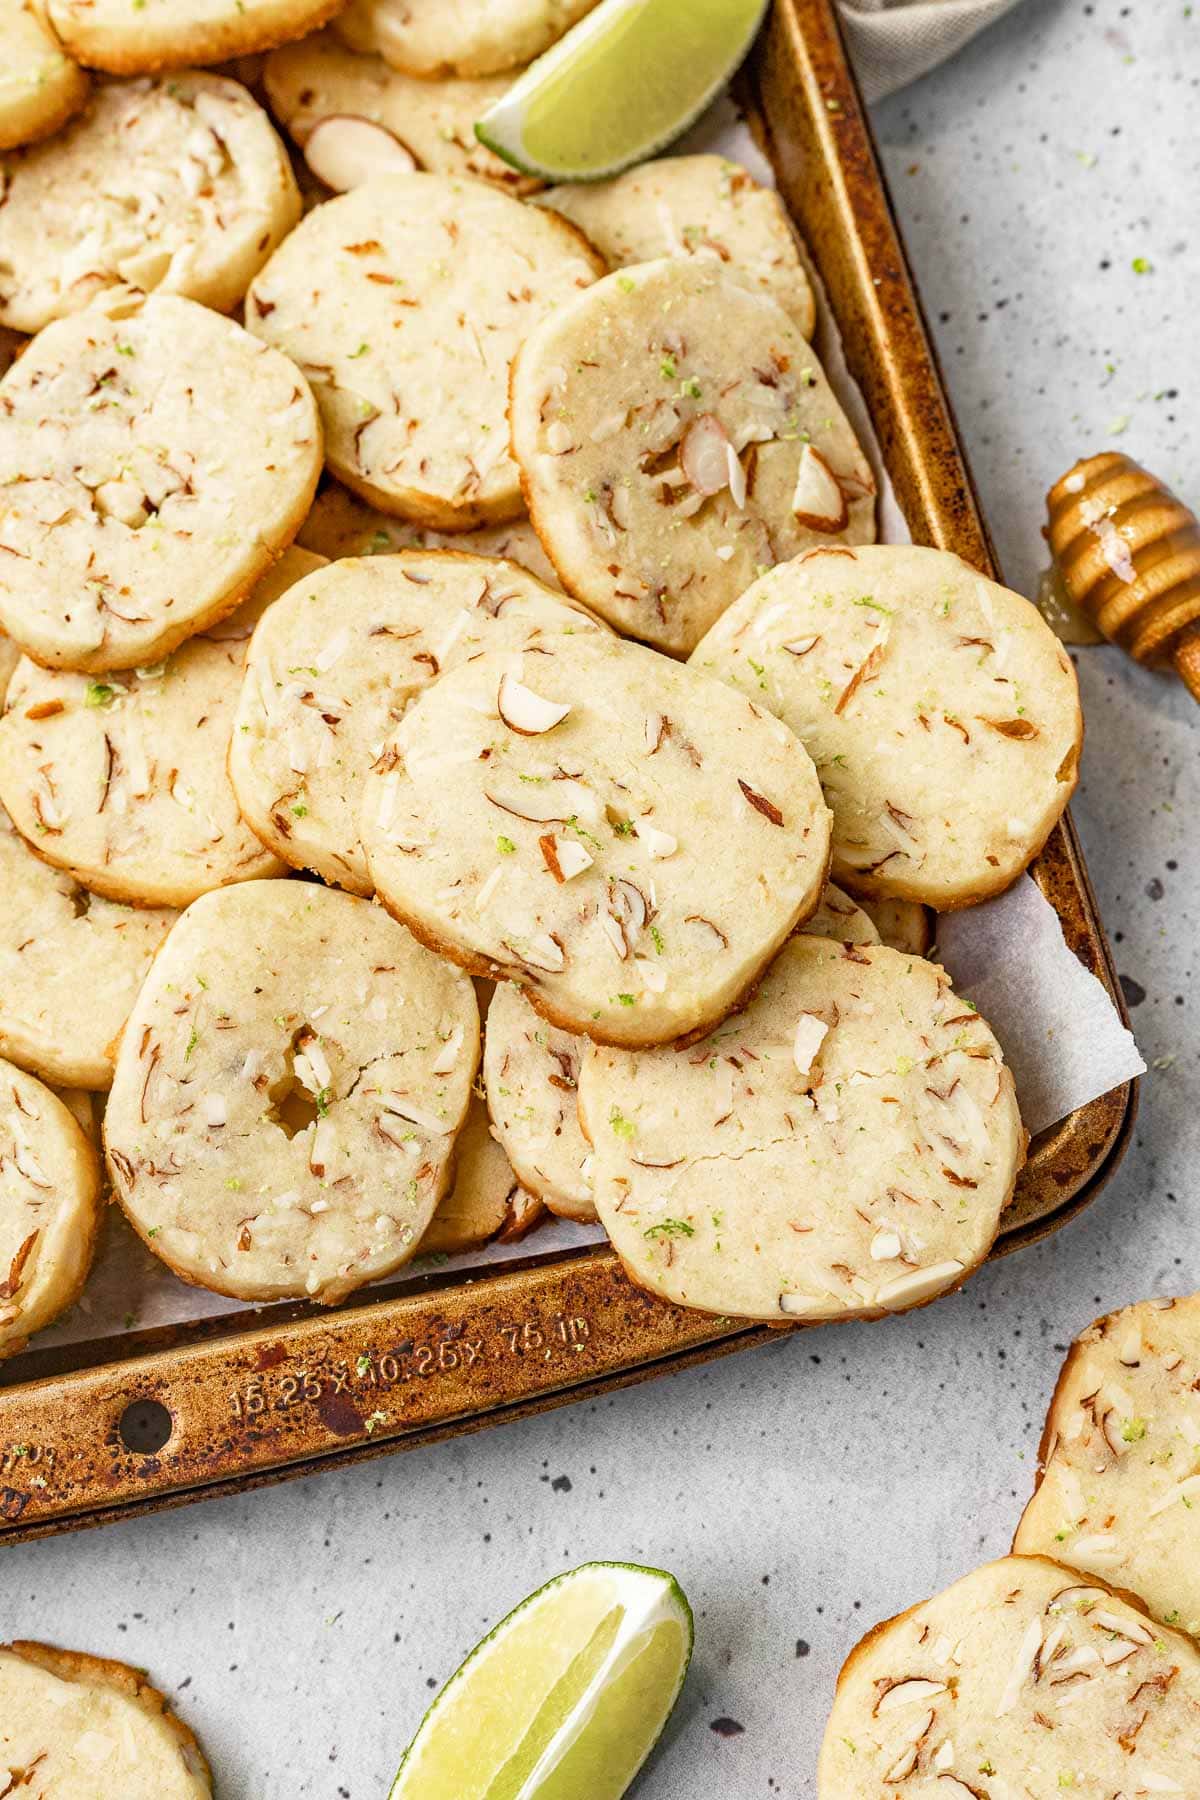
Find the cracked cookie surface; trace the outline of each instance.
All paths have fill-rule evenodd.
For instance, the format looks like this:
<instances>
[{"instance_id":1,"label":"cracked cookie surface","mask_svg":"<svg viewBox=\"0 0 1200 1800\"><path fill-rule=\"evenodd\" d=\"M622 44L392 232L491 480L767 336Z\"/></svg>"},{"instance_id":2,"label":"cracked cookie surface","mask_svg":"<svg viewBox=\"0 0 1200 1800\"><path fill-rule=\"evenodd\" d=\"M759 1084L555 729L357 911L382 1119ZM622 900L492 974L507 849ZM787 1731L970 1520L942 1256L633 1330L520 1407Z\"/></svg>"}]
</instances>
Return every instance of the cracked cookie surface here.
<instances>
[{"instance_id":1,"label":"cracked cookie surface","mask_svg":"<svg viewBox=\"0 0 1200 1800\"><path fill-rule=\"evenodd\" d=\"M246 302L246 327L291 356L313 383L325 428L327 458L332 472L364 499L421 525L453 530L506 521L522 513L518 471L509 453L506 413L509 367L518 346L539 321L603 272L603 263L570 224L479 183L416 172L379 177L320 206L288 238L255 281Z\"/></svg>"},{"instance_id":2,"label":"cracked cookie surface","mask_svg":"<svg viewBox=\"0 0 1200 1800\"><path fill-rule=\"evenodd\" d=\"M820 1800L902 1792L907 1800L991 1800L1072 1792L1109 1796L1190 1795L1194 1792L1200 1737L1200 1649L1182 1634L1152 1626L1143 1611L1106 1587L1046 1558L1014 1556L982 1566L937 1596L874 1628L851 1654L842 1670L819 1761L817 1789Z\"/></svg>"},{"instance_id":3,"label":"cracked cookie surface","mask_svg":"<svg viewBox=\"0 0 1200 1800\"><path fill-rule=\"evenodd\" d=\"M310 1298L331 1303L410 1260L450 1182L455 1139L466 1115L479 1049L479 1015L471 983L461 972L431 955L377 906L310 882L249 882L204 895L182 915L142 989L122 1040L103 1130L115 1195L147 1246L187 1281L243 1299Z\"/></svg>"},{"instance_id":4,"label":"cracked cookie surface","mask_svg":"<svg viewBox=\"0 0 1200 1800\"><path fill-rule=\"evenodd\" d=\"M826 872L828 815L807 755L792 733L741 696L650 651L605 635L549 638L525 656L488 652L444 676L408 711L368 778L362 814L363 841L379 898L428 942L476 973L519 980L539 1013L561 1027L617 1043L661 1042L708 1026L738 1002L788 933L816 908Z\"/></svg>"},{"instance_id":5,"label":"cracked cookie surface","mask_svg":"<svg viewBox=\"0 0 1200 1800\"><path fill-rule=\"evenodd\" d=\"M53 319L81 310L106 290L120 288L176 293L226 312L238 304L252 278L300 217L300 199L285 150L264 112L239 83L211 74L189 70L167 80L116 82L97 87L83 112L59 135L5 159L0 169L4 227L0 243L0 323L34 333Z\"/></svg>"},{"instance_id":6,"label":"cracked cookie surface","mask_svg":"<svg viewBox=\"0 0 1200 1800\"><path fill-rule=\"evenodd\" d=\"M1011 1074L987 1025L954 994L944 970L893 951L799 935L781 949L749 1003L696 1044L638 1053L593 1047L584 1058L579 1080L580 1119L593 1148L592 1181L597 1212L628 1271L639 1284L672 1303L752 1319L824 1321L905 1310L958 1286L988 1254L1023 1159L1024 1143Z\"/></svg>"},{"instance_id":7,"label":"cracked cookie surface","mask_svg":"<svg viewBox=\"0 0 1200 1800\"><path fill-rule=\"evenodd\" d=\"M0 622L27 653L43 665L93 673L149 665L232 612L289 543L307 511L322 462L320 429L311 393L291 363L233 323L186 299L152 295L125 317L114 318L94 309L47 326L0 382L0 552Z\"/></svg>"},{"instance_id":8,"label":"cracked cookie surface","mask_svg":"<svg viewBox=\"0 0 1200 1800\"><path fill-rule=\"evenodd\" d=\"M1007 888L1038 853L1067 804L1076 782L1083 727L1076 677L1068 656L1033 606L948 553L914 546L866 546L847 552L814 551L761 577L724 616L694 652L693 665L738 687L787 722L811 751L834 816L833 877L856 893L917 901L945 910L973 904Z\"/></svg>"}]
</instances>

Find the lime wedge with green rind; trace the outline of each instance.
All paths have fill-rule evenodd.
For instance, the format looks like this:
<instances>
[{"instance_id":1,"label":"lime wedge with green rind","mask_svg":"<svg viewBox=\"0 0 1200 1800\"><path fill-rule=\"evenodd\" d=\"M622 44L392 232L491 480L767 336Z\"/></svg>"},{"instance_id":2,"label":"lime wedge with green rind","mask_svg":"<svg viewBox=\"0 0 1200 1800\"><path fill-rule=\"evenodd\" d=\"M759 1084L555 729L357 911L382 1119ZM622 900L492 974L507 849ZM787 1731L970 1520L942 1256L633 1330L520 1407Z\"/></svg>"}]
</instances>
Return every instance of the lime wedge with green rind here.
<instances>
[{"instance_id":1,"label":"lime wedge with green rind","mask_svg":"<svg viewBox=\"0 0 1200 1800\"><path fill-rule=\"evenodd\" d=\"M685 1596L669 1573L620 1563L589 1563L541 1587L484 1638L438 1695L405 1753L388 1800L596 1800L619 1800L653 1748L678 1697L691 1658L693 1619Z\"/></svg>"},{"instance_id":2,"label":"lime wedge with green rind","mask_svg":"<svg viewBox=\"0 0 1200 1800\"><path fill-rule=\"evenodd\" d=\"M601 179L657 153L681 134L702 113L745 57L766 9L766 0L604 0L546 53L478 121L475 134L488 147L522 172L555 182Z\"/></svg>"}]
</instances>

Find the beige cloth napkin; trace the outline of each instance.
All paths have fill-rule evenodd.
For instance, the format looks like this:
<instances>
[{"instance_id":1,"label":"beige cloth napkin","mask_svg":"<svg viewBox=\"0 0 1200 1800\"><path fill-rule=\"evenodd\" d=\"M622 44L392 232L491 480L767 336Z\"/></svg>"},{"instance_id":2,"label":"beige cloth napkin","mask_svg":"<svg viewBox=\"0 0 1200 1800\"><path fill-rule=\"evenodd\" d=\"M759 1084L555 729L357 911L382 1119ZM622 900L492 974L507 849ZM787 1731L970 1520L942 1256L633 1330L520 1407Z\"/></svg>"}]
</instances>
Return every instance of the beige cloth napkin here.
<instances>
[{"instance_id":1,"label":"beige cloth napkin","mask_svg":"<svg viewBox=\"0 0 1200 1800\"><path fill-rule=\"evenodd\" d=\"M956 53L979 31L1009 11L1019 0L839 0L840 11L863 96L869 103L896 91Z\"/></svg>"}]
</instances>

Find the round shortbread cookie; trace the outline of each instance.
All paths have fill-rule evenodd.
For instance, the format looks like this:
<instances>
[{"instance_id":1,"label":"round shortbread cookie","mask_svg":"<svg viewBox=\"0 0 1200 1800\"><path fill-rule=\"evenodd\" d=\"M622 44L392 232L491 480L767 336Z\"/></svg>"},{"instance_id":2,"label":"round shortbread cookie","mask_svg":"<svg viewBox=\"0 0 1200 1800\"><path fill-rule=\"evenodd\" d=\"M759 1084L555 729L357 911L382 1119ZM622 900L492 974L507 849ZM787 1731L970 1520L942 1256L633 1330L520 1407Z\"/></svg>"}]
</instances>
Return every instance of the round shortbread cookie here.
<instances>
[{"instance_id":1,"label":"round shortbread cookie","mask_svg":"<svg viewBox=\"0 0 1200 1800\"><path fill-rule=\"evenodd\" d=\"M13 1064L0 1060L0 1361L21 1351L32 1334L44 1327L75 1301L82 1289L90 1266L101 1215L99 1162L96 1151L65 1104L42 1083ZM3 1749L3 1726L0 1722L0 1753Z\"/></svg>"},{"instance_id":2,"label":"round shortbread cookie","mask_svg":"<svg viewBox=\"0 0 1200 1800\"><path fill-rule=\"evenodd\" d=\"M451 1180L454 1140L465 1118L479 1051L479 1015L471 984L458 970L431 955L377 906L311 883L267 880L214 891L183 913L144 984L122 1039L103 1131L117 1199L146 1244L186 1281L250 1301L307 1296L329 1304L409 1261Z\"/></svg>"},{"instance_id":3,"label":"round shortbread cookie","mask_svg":"<svg viewBox=\"0 0 1200 1800\"><path fill-rule=\"evenodd\" d=\"M232 612L288 544L308 511L321 463L321 434L312 395L293 364L230 321L188 300L153 295L126 317L112 318L94 309L47 327L0 383L0 550L0 623L31 657L44 665L93 673L149 665Z\"/></svg>"},{"instance_id":4,"label":"round shortbread cookie","mask_svg":"<svg viewBox=\"0 0 1200 1800\"><path fill-rule=\"evenodd\" d=\"M1062 1791L1120 1800L1157 1794L1194 1795L1200 1747L1200 1649L1180 1633L1151 1628L1141 1607L1099 1585L1084 1585L1077 1572L1041 1557L1008 1557L979 1568L937 1596L874 1628L849 1656L841 1672L819 1759L817 1785L819 1800L903 1794L906 1800L1048 1800Z\"/></svg>"},{"instance_id":5,"label":"round shortbread cookie","mask_svg":"<svg viewBox=\"0 0 1200 1800\"><path fill-rule=\"evenodd\" d=\"M518 517L522 510L518 472L509 453L506 408L509 366L518 346L537 323L602 272L603 265L571 225L477 182L416 173L380 177L315 209L277 252L249 290L246 326L293 357L313 382L325 427L330 469L353 490L384 509L433 528L459 530Z\"/></svg>"},{"instance_id":6,"label":"round shortbread cookie","mask_svg":"<svg viewBox=\"0 0 1200 1800\"><path fill-rule=\"evenodd\" d=\"M706 154L663 158L639 165L607 182L570 184L549 189L537 199L579 227L614 269L667 257L691 258L721 266L736 280L775 299L791 317L804 339L812 338L816 303L786 209L775 192L757 184L745 169L725 158Z\"/></svg>"},{"instance_id":7,"label":"round shortbread cookie","mask_svg":"<svg viewBox=\"0 0 1200 1800\"><path fill-rule=\"evenodd\" d=\"M0 69L0 151L6 151L56 132L83 106L89 92L88 77L64 51L46 25L34 0L0 0L0 44L4 53Z\"/></svg>"},{"instance_id":8,"label":"round shortbread cookie","mask_svg":"<svg viewBox=\"0 0 1200 1800\"><path fill-rule=\"evenodd\" d=\"M266 845L291 866L310 869L354 893L371 894L373 887L360 837L360 813L366 776L410 704L435 677L488 649L514 651L538 646L548 635L606 630L598 622L514 564L450 552L412 552L332 563L304 581L262 620L251 644L229 752L230 775L242 814Z\"/></svg>"},{"instance_id":9,"label":"round shortbread cookie","mask_svg":"<svg viewBox=\"0 0 1200 1800\"><path fill-rule=\"evenodd\" d=\"M557 576L528 519L517 519L503 525L450 534L427 530L378 511L332 480L323 485L295 542L331 560L382 554L404 549L451 550L513 561L521 565L548 586L559 591Z\"/></svg>"},{"instance_id":10,"label":"round shortbread cookie","mask_svg":"<svg viewBox=\"0 0 1200 1800\"><path fill-rule=\"evenodd\" d=\"M513 77L423 79L393 69L380 57L351 52L329 31L277 51L266 63L264 83L272 111L302 149L318 122L330 119L367 119L381 126L406 147L422 170L443 175L481 179L520 196L537 190L542 183L518 172L478 141L474 133L474 122L511 87Z\"/></svg>"},{"instance_id":11,"label":"round shortbread cookie","mask_svg":"<svg viewBox=\"0 0 1200 1800\"><path fill-rule=\"evenodd\" d=\"M353 50L378 53L396 68L423 78L452 74L479 76L513 70L544 52L595 5L597 0L491 0L483 6L476 0L352 0L336 20L336 31Z\"/></svg>"},{"instance_id":12,"label":"round shortbread cookie","mask_svg":"<svg viewBox=\"0 0 1200 1800\"><path fill-rule=\"evenodd\" d=\"M485 1089L496 1132L521 1180L557 1214L591 1223L597 1218L591 1187L591 1149L579 1123L577 1097L579 1071L588 1040L554 1027L540 1017L514 983L499 984L488 1009L483 1062ZM865 913L836 888L827 883L817 909L803 927L805 933L847 942L878 943L879 935Z\"/></svg>"},{"instance_id":13,"label":"round shortbread cookie","mask_svg":"<svg viewBox=\"0 0 1200 1800\"><path fill-rule=\"evenodd\" d=\"M191 1730L176 1716L166 1698L149 1684L143 1671L109 1660L20 1640L0 1647L0 1768L21 1786L28 1786L31 1800L94 1800L101 1795L124 1800L208 1800L213 1791L208 1765Z\"/></svg>"},{"instance_id":14,"label":"round shortbread cookie","mask_svg":"<svg viewBox=\"0 0 1200 1800\"><path fill-rule=\"evenodd\" d=\"M833 876L855 892L913 900L946 910L973 904L1007 888L1037 854L1066 806L1076 782L1083 724L1074 669L1064 649L1033 606L946 551L891 545L805 555L757 580L697 647L693 665L738 687L785 720L811 751L834 815Z\"/></svg>"},{"instance_id":15,"label":"round shortbread cookie","mask_svg":"<svg viewBox=\"0 0 1200 1800\"><path fill-rule=\"evenodd\" d=\"M0 270L0 322L30 333L87 305L107 289L174 292L227 312L241 300L251 280L300 217L300 199L285 151L263 110L236 81L188 71L172 78L100 85L77 120L56 137L7 158L0 168L0 188L5 194Z\"/></svg>"},{"instance_id":16,"label":"round shortbread cookie","mask_svg":"<svg viewBox=\"0 0 1200 1800\"><path fill-rule=\"evenodd\" d=\"M816 908L826 873L828 816L810 761L793 735L752 703L647 650L606 636L561 635L525 655L486 653L445 675L410 709L368 778L362 815L363 841L379 898L426 941L479 974L517 979L550 1022L609 1043L654 1044L711 1026L738 1003L791 930Z\"/></svg>"},{"instance_id":17,"label":"round shortbread cookie","mask_svg":"<svg viewBox=\"0 0 1200 1800\"><path fill-rule=\"evenodd\" d=\"M1200 1312L1200 1294L1181 1299L1143 1302L1106 1316L1087 1328L1073 1345L1055 1388L1040 1448L1038 1485L1018 1528L1013 1549L1019 1553L1046 1553L1139 1595L1156 1618L1200 1637Z\"/></svg>"},{"instance_id":18,"label":"round shortbread cookie","mask_svg":"<svg viewBox=\"0 0 1200 1800\"><path fill-rule=\"evenodd\" d=\"M99 681L74 673L46 670L24 658L12 680L0 729L0 801L38 854L96 893L139 904L182 908L211 887L283 873L283 865L243 822L226 769L229 744L251 632L262 614L290 585L323 566L321 558L290 548L234 616L187 641L162 664Z\"/></svg>"},{"instance_id":19,"label":"round shortbread cookie","mask_svg":"<svg viewBox=\"0 0 1200 1800\"><path fill-rule=\"evenodd\" d=\"M881 947L842 945L801 935L783 947L748 1006L694 1046L635 1053L592 1048L580 1073L579 1114L593 1150L592 1179L597 1212L632 1279L668 1301L721 1314L780 1322L838 1320L906 1310L958 1286L987 1256L1023 1160L1024 1140L1010 1073L987 1025L955 996L941 968Z\"/></svg>"},{"instance_id":20,"label":"round shortbread cookie","mask_svg":"<svg viewBox=\"0 0 1200 1800\"><path fill-rule=\"evenodd\" d=\"M462 1254L492 1241L507 1241L530 1230L543 1210L534 1197L524 1192L501 1145L492 1134L487 1108L477 1094L473 1094L464 1124L455 1144L454 1184L439 1205L417 1249L417 1256Z\"/></svg>"},{"instance_id":21,"label":"round shortbread cookie","mask_svg":"<svg viewBox=\"0 0 1200 1800\"><path fill-rule=\"evenodd\" d=\"M531 518L565 587L624 632L685 655L760 571L820 541L860 543L874 538L874 482L869 465L808 344L776 301L695 260L663 259L611 275L565 304L531 332L513 364L510 410L512 441Z\"/></svg>"},{"instance_id":22,"label":"round shortbread cookie","mask_svg":"<svg viewBox=\"0 0 1200 1800\"><path fill-rule=\"evenodd\" d=\"M324 25L345 0L131 0L44 0L51 21L65 47L85 65L121 75L147 74L256 54L299 37Z\"/></svg>"},{"instance_id":23,"label":"round shortbread cookie","mask_svg":"<svg viewBox=\"0 0 1200 1800\"><path fill-rule=\"evenodd\" d=\"M167 909L135 909L98 897L77 886L70 876L45 864L19 836L0 807L0 1054L54 1083L102 1091L112 1082L112 1051L154 955L177 915Z\"/></svg>"},{"instance_id":24,"label":"round shortbread cookie","mask_svg":"<svg viewBox=\"0 0 1200 1800\"><path fill-rule=\"evenodd\" d=\"M858 904L875 925L880 941L892 948L921 956L927 956L934 944L935 916L931 909L916 902L884 897L862 897Z\"/></svg>"}]
</instances>

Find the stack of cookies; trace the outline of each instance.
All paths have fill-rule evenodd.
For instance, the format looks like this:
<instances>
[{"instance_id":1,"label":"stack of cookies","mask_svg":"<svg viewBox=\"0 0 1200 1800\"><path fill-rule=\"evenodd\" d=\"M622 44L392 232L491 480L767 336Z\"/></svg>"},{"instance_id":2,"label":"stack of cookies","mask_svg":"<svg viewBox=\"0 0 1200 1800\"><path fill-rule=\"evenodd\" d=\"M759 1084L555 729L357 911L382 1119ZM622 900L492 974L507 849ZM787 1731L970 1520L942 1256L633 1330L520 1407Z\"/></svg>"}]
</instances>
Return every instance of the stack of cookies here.
<instances>
[{"instance_id":1,"label":"stack of cookies","mask_svg":"<svg viewBox=\"0 0 1200 1800\"><path fill-rule=\"evenodd\" d=\"M1024 1156L1025 1138L1001 1046L927 952L933 914L1002 892L1037 854L1072 793L1082 730L1073 669L1032 606L946 553L875 544L875 474L812 349L814 297L778 198L716 156L669 158L597 187L538 191L474 142L471 122L525 61L588 9L587 0L522 0L476 9L387 0L198 0L188 5L6 0L0 26L28 78L1 85L0 319L15 355L0 384L0 803L0 1355L14 1350L80 1291L99 1217L97 1152L56 1088L107 1095L103 1145L115 1197L147 1246L185 1280L240 1299L337 1301L427 1249L454 1250L527 1230L545 1211L603 1224L633 1280L674 1303L780 1324L900 1312L958 1286L989 1252Z\"/></svg>"}]
</instances>

